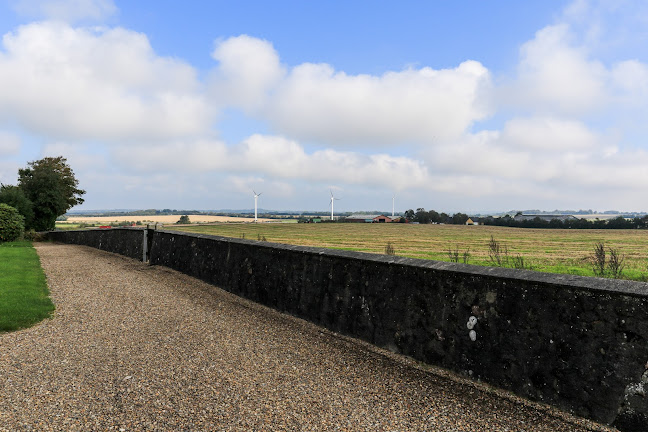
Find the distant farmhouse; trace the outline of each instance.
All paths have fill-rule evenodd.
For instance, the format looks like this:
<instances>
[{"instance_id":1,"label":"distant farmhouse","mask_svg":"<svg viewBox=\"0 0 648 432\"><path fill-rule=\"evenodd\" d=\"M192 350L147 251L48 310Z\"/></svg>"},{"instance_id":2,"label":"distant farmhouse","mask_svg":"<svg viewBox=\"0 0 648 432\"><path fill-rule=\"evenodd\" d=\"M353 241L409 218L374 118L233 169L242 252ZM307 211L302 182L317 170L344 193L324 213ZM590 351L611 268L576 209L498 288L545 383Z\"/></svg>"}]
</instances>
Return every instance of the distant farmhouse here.
<instances>
[{"instance_id":1,"label":"distant farmhouse","mask_svg":"<svg viewBox=\"0 0 648 432\"><path fill-rule=\"evenodd\" d=\"M393 222L392 218L384 215L357 214L352 215L347 217L343 220L344 222L361 223L389 223Z\"/></svg>"},{"instance_id":2,"label":"distant farmhouse","mask_svg":"<svg viewBox=\"0 0 648 432\"><path fill-rule=\"evenodd\" d=\"M537 218L541 220L549 222L553 220L565 221L566 220L574 220L579 219L573 215L561 214L519 214L514 217L514 221L526 221L533 220Z\"/></svg>"},{"instance_id":3,"label":"distant farmhouse","mask_svg":"<svg viewBox=\"0 0 648 432\"><path fill-rule=\"evenodd\" d=\"M466 220L465 225L478 225L481 223L481 219L473 216L474 217L470 217Z\"/></svg>"}]
</instances>

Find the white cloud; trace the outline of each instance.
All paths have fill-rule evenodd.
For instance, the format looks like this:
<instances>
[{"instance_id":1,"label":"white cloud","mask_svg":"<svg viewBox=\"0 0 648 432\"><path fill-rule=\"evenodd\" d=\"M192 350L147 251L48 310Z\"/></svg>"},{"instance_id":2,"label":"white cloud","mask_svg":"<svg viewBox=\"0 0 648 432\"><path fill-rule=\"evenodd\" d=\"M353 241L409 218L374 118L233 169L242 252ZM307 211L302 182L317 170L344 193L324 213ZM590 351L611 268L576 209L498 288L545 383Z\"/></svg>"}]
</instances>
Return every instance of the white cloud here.
<instances>
[{"instance_id":1,"label":"white cloud","mask_svg":"<svg viewBox=\"0 0 648 432\"><path fill-rule=\"evenodd\" d=\"M0 184L11 184L15 185L17 183L18 173L18 169L22 167L17 163L11 160L5 160L2 158L0 158Z\"/></svg>"},{"instance_id":2,"label":"white cloud","mask_svg":"<svg viewBox=\"0 0 648 432\"><path fill-rule=\"evenodd\" d=\"M150 143L127 146L117 146L112 149L112 155L119 164L143 173L157 172L196 173L205 172L222 169L228 166L228 155L226 146L223 142L215 140L200 139L192 142L178 141L179 142Z\"/></svg>"},{"instance_id":3,"label":"white cloud","mask_svg":"<svg viewBox=\"0 0 648 432\"><path fill-rule=\"evenodd\" d=\"M597 2L575 2L559 21L538 31L532 40L522 44L516 73L503 86L482 63L470 60L442 69L415 67L378 74L351 74L325 63L284 64L271 42L245 35L218 40L211 55L217 63L202 81L196 69L181 60L157 56L145 35L120 28L75 28L58 20L25 25L4 36L0 50L0 128L17 129L23 136L48 137L41 154L65 154L87 184L118 202L124 191L159 197L178 195L183 200L207 198L210 207L230 207L225 201L259 186L265 197L304 198L308 189L342 188L344 198L404 190L401 196L444 196L459 202L491 202L494 210L509 202L541 200L548 202L635 200L648 185L648 154L622 140L644 129L648 84L648 65L645 59L632 57L603 58L596 55L610 30L605 15L596 11ZM37 13L62 20L100 19L111 13L112 2L50 2L61 10ZM225 143L213 125L221 109L252 120L232 135L249 137L240 143ZM17 136L0 133L0 157L17 155L26 147ZM17 167L6 177L10 162L0 162L0 179L13 182ZM490 130L480 130L480 122L495 114ZM79 10L76 16L60 12L73 3Z\"/></svg>"},{"instance_id":4,"label":"white cloud","mask_svg":"<svg viewBox=\"0 0 648 432\"><path fill-rule=\"evenodd\" d=\"M545 27L538 31L532 39L521 46L517 75L511 83L498 89L501 106L511 104L516 110L521 108L535 114L581 118L610 114L614 118L621 110L629 111L645 105L648 92L648 69L644 47L648 40L648 6L639 2L619 2L603 0L596 1L576 0L569 5L556 23ZM637 54L644 59L636 58Z\"/></svg>"},{"instance_id":5,"label":"white cloud","mask_svg":"<svg viewBox=\"0 0 648 432\"><path fill-rule=\"evenodd\" d=\"M102 20L116 13L117 9L113 0L18 0L14 2L14 10L21 14L34 17L72 22L87 19L98 21Z\"/></svg>"},{"instance_id":6,"label":"white cloud","mask_svg":"<svg viewBox=\"0 0 648 432\"><path fill-rule=\"evenodd\" d=\"M261 207L266 200L279 197L293 197L296 190L294 186L288 182L267 180L263 177L251 176L237 176L233 175L226 178L224 182L225 186L230 192L234 192L252 197L254 192L260 193L263 198L259 197L259 206Z\"/></svg>"},{"instance_id":7,"label":"white cloud","mask_svg":"<svg viewBox=\"0 0 648 432\"><path fill-rule=\"evenodd\" d=\"M434 189L445 194L482 199L489 197L495 202L525 202L537 208L543 201L555 206L562 206L606 209L615 208L639 210L643 208L636 197L643 195L648 185L648 153L644 150L623 150L614 145L615 140L592 129L581 122L545 117L514 118L507 122L501 131L484 131L466 136L459 140L427 149L424 159L430 171L434 173L431 183Z\"/></svg>"},{"instance_id":8,"label":"white cloud","mask_svg":"<svg viewBox=\"0 0 648 432\"><path fill-rule=\"evenodd\" d=\"M601 139L580 122L549 117L535 117L531 118L514 118L506 122L501 137L503 144L512 149L524 149L544 151L557 151L566 152L576 150L586 150L599 145Z\"/></svg>"},{"instance_id":9,"label":"white cloud","mask_svg":"<svg viewBox=\"0 0 648 432\"><path fill-rule=\"evenodd\" d=\"M648 5L645 1L627 0L576 0L567 6L559 20L569 25L583 45L587 46L592 53L614 57L626 52L628 48L643 50L648 39Z\"/></svg>"},{"instance_id":10,"label":"white cloud","mask_svg":"<svg viewBox=\"0 0 648 432\"><path fill-rule=\"evenodd\" d=\"M4 51L0 51L0 117L13 120L36 134L63 139L128 140L152 139L204 134L208 131L213 113L200 90L200 84L192 67L180 61L156 56L144 35L119 28L93 30L70 27L62 23L44 22L21 27L15 32L3 36Z\"/></svg>"},{"instance_id":11,"label":"white cloud","mask_svg":"<svg viewBox=\"0 0 648 432\"><path fill-rule=\"evenodd\" d=\"M607 71L604 65L597 61L589 59L584 48L570 45L569 27L563 24L546 27L537 32L534 39L524 44L520 51L521 57L518 69L517 82L513 85L511 97L518 103L535 112L577 115L600 109L605 106L608 96L606 89Z\"/></svg>"},{"instance_id":12,"label":"white cloud","mask_svg":"<svg viewBox=\"0 0 648 432\"><path fill-rule=\"evenodd\" d=\"M233 105L248 111L257 109L264 104L269 92L277 85L285 73L277 53L270 42L244 35L217 42L212 57L220 63L213 72L211 78L212 93L217 103Z\"/></svg>"},{"instance_id":13,"label":"white cloud","mask_svg":"<svg viewBox=\"0 0 648 432\"><path fill-rule=\"evenodd\" d=\"M620 94L619 99L625 101L631 105L645 105L648 94L648 65L635 60L628 60L617 63L611 71L612 83L619 90L615 93Z\"/></svg>"},{"instance_id":14,"label":"white cloud","mask_svg":"<svg viewBox=\"0 0 648 432\"><path fill-rule=\"evenodd\" d=\"M21 141L20 137L14 134L6 132L0 131L0 156L14 155L18 153L21 147Z\"/></svg>"},{"instance_id":15,"label":"white cloud","mask_svg":"<svg viewBox=\"0 0 648 432\"><path fill-rule=\"evenodd\" d=\"M308 154L300 144L292 140L276 136L253 135L239 145L232 157L231 167L237 166L250 172L259 173L283 179L303 179L301 180L349 184L360 184L384 187L399 190L408 186L417 187L423 186L429 178L427 169L422 162L406 157L396 157L386 154L365 155L354 152L343 152L330 149L322 150Z\"/></svg>"},{"instance_id":16,"label":"white cloud","mask_svg":"<svg viewBox=\"0 0 648 432\"><path fill-rule=\"evenodd\" d=\"M360 184L384 187L397 190L410 186L423 187L428 179L427 167L420 161L405 157L397 157L386 154L377 154L365 155L355 152L343 152L330 149L316 151L309 153L296 141L281 137L255 134L237 145L228 148L221 141L205 140L190 142L160 143L154 147L150 145L114 147L111 151L113 158L121 165L143 173L162 171L180 173L203 172L215 171L233 174L237 178L245 178L251 182L250 178L270 179L274 181L293 180L347 184ZM241 176L241 172L249 175Z\"/></svg>"},{"instance_id":17,"label":"white cloud","mask_svg":"<svg viewBox=\"0 0 648 432\"><path fill-rule=\"evenodd\" d=\"M348 75L325 64L303 64L294 68L279 87L264 113L279 131L304 140L313 140L335 144L398 144L416 142L429 142L437 138L457 137L466 131L474 121L485 118L489 114L483 97L490 84L489 72L479 62L467 61L453 69L435 70L430 68L410 69L399 72L388 72L381 76L361 75Z\"/></svg>"},{"instance_id":18,"label":"white cloud","mask_svg":"<svg viewBox=\"0 0 648 432\"><path fill-rule=\"evenodd\" d=\"M215 99L233 104L268 121L277 132L305 141L319 141L331 145L341 144L366 145L391 145L415 142L429 142L437 138L457 137L463 133L477 120L485 118L489 113L486 95L490 88L490 74L479 62L467 61L452 69L436 70L430 68L410 69L398 72L388 72L380 76L368 75L349 75L326 64L303 63L287 71L281 64L277 53L269 42L243 35L217 44L213 57L220 62L212 77L212 93Z\"/></svg>"}]
</instances>

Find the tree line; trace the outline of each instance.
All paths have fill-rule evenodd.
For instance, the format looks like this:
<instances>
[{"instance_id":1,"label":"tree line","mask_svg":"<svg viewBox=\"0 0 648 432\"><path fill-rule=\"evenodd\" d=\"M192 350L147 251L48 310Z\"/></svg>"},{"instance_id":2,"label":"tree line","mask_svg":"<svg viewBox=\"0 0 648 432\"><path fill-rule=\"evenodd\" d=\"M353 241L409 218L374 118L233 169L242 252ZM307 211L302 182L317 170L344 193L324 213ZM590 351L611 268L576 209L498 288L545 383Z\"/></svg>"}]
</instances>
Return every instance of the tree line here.
<instances>
[{"instance_id":1,"label":"tree line","mask_svg":"<svg viewBox=\"0 0 648 432\"><path fill-rule=\"evenodd\" d=\"M491 216L479 219L481 224L488 225L525 228L570 229L627 229L648 228L648 215L639 218L627 219L621 216L611 219L604 220L599 219L591 220L578 218L561 220L559 219L546 220L539 217L525 220L517 220L509 215L497 218Z\"/></svg>"},{"instance_id":2,"label":"tree line","mask_svg":"<svg viewBox=\"0 0 648 432\"><path fill-rule=\"evenodd\" d=\"M502 217L495 217L491 216L475 218L479 224L484 225L500 226L524 228L570 229L644 229L648 228L648 215L631 219L627 219L621 216L612 219L602 220L598 219L592 220L578 218L568 219L554 219L548 220L538 217L531 219L517 220L508 214ZM419 208L415 211L411 208L404 213L405 218L411 222L417 222L423 224L435 223L454 224L465 224L470 217L463 213L456 213L452 215L445 213L432 210L427 211L423 208Z\"/></svg>"},{"instance_id":3,"label":"tree line","mask_svg":"<svg viewBox=\"0 0 648 432\"><path fill-rule=\"evenodd\" d=\"M404 214L405 219L411 222L417 222L421 224L437 223L452 224L465 224L469 217L467 214L461 213L456 213L451 216L448 214L443 212L439 213L434 210L427 211L423 208L418 208L416 212L412 209L408 209Z\"/></svg>"}]
</instances>

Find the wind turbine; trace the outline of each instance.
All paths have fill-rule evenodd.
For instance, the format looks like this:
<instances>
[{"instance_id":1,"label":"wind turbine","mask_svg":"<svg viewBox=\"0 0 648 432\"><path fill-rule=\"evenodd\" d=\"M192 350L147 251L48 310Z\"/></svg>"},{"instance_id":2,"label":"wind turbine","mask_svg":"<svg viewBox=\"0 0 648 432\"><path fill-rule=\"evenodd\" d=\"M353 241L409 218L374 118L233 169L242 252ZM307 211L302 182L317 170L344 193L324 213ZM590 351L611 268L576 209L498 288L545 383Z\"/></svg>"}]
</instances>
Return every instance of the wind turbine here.
<instances>
[{"instance_id":1,"label":"wind turbine","mask_svg":"<svg viewBox=\"0 0 648 432\"><path fill-rule=\"evenodd\" d=\"M395 215L394 209L395 207L395 193L392 197L392 219L394 219Z\"/></svg>"},{"instance_id":2,"label":"wind turbine","mask_svg":"<svg viewBox=\"0 0 648 432\"><path fill-rule=\"evenodd\" d=\"M258 193L258 194L253 190L255 202L255 208L254 221L256 224L257 220L257 209L258 197L263 193Z\"/></svg>"},{"instance_id":3,"label":"wind turbine","mask_svg":"<svg viewBox=\"0 0 648 432\"><path fill-rule=\"evenodd\" d=\"M331 213L331 221L333 221L334 215L334 200L339 200L339 198L335 198L332 192L332 190L330 190L330 195L331 195L330 199Z\"/></svg>"}]
</instances>

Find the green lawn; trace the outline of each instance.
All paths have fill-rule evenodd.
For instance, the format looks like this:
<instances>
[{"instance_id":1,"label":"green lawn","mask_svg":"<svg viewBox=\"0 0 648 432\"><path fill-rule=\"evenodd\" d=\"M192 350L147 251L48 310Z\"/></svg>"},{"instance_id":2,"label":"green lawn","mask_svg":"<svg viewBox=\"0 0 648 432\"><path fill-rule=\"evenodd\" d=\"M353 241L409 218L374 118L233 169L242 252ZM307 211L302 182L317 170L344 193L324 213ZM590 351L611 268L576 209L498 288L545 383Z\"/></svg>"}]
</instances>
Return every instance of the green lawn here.
<instances>
[{"instance_id":1,"label":"green lawn","mask_svg":"<svg viewBox=\"0 0 648 432\"><path fill-rule=\"evenodd\" d=\"M167 225L164 229L174 229L193 232L255 240L265 237L267 241L383 254L388 241L394 247L396 255L417 258L450 261L448 250L456 250L459 256L459 262L463 262L463 252L469 252L468 263L479 265L491 265L488 244L491 236L509 250L510 257L522 256L526 265L537 271L593 276L591 257L596 243L600 242L619 251L625 257L623 278L644 281L648 279L648 230L583 230L531 229L485 226L386 224L356 224L348 223L326 224L221 224L197 226L177 227Z\"/></svg>"},{"instance_id":2,"label":"green lawn","mask_svg":"<svg viewBox=\"0 0 648 432\"><path fill-rule=\"evenodd\" d=\"M0 244L0 332L11 331L31 326L50 316L55 308L49 297L49 293L46 278L40 264L39 257L29 241L22 241L18 242L9 242Z\"/></svg>"}]
</instances>

